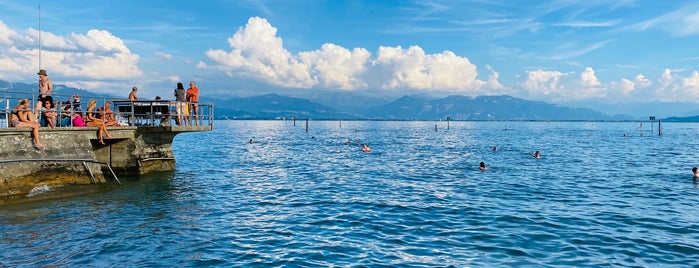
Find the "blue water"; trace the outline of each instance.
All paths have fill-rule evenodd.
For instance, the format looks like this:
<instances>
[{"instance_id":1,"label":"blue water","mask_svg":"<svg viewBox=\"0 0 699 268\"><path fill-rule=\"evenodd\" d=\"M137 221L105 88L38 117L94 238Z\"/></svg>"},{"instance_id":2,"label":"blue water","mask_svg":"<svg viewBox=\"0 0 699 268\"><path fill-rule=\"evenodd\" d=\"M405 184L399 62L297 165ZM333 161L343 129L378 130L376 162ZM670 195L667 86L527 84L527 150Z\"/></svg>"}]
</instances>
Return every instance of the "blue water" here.
<instances>
[{"instance_id":1,"label":"blue water","mask_svg":"<svg viewBox=\"0 0 699 268\"><path fill-rule=\"evenodd\" d=\"M177 160L177 170L134 178L121 178L124 185L109 184L38 189L36 194L0 205L0 266L19 267L52 266L84 267L89 266L135 267L179 266L258 266L319 267L336 266L432 267L546 266L669 267L699 265L699 189L689 170L698 165L699 124L665 123L662 137L648 124L596 122L450 122L447 130L447 122L311 121L307 133L304 121L254 121L217 121L213 132L178 134L173 146ZM367 142L373 151L364 154L357 145L344 145L347 140ZM527 152L541 150L542 159L531 158ZM481 160L489 166L489 171L477 170Z\"/></svg>"}]
</instances>

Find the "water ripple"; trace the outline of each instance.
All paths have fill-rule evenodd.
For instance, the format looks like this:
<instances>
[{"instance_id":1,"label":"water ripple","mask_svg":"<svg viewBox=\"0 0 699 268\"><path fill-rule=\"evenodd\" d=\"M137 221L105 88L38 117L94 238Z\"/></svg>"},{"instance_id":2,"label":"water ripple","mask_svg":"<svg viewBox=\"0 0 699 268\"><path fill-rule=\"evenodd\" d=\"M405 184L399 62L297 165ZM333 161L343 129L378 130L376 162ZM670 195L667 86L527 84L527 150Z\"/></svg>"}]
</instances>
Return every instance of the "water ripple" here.
<instances>
[{"instance_id":1,"label":"water ripple","mask_svg":"<svg viewBox=\"0 0 699 268\"><path fill-rule=\"evenodd\" d=\"M334 266L411 267L529 266L534 267L589 266L618 267L693 266L699 264L699 188L688 173L695 161L697 124L666 124L664 136L621 136L638 130L636 123L564 122L451 122L451 128L434 130L435 122L342 122L312 122L310 132L281 121L221 121L214 132L178 135L173 146L178 162L176 171L123 179L125 186L110 185L46 188L23 201L0 206L1 251L0 266L24 267L45 266L261 266L321 267ZM372 153L362 153L354 141L370 143ZM541 150L542 159L530 158L528 151ZM490 168L481 172L475 167L484 160Z\"/></svg>"}]
</instances>

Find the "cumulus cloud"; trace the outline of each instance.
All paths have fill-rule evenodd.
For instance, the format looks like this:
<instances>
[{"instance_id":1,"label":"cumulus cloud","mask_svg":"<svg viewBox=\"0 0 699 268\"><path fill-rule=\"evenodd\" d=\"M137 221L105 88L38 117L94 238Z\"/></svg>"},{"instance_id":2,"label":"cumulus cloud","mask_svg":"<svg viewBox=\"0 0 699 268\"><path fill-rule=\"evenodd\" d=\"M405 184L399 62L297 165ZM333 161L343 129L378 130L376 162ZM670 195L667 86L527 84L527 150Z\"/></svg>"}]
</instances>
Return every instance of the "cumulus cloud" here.
<instances>
[{"instance_id":1,"label":"cumulus cloud","mask_svg":"<svg viewBox=\"0 0 699 268\"><path fill-rule=\"evenodd\" d=\"M371 55L366 49L356 48L351 51L345 48L332 44L324 44L320 50L300 53L300 59L304 66L309 66L311 79L321 85L328 88L337 88L346 90L360 88L366 88L368 85L359 77L366 69L366 65Z\"/></svg>"},{"instance_id":2,"label":"cumulus cloud","mask_svg":"<svg viewBox=\"0 0 699 268\"><path fill-rule=\"evenodd\" d=\"M558 95L563 88L560 80L567 75L563 73L558 71L547 71L539 69L532 71L527 71L527 75L526 80L521 83L521 85L525 90L534 95L541 95L545 96L552 95Z\"/></svg>"},{"instance_id":3,"label":"cumulus cloud","mask_svg":"<svg viewBox=\"0 0 699 268\"><path fill-rule=\"evenodd\" d=\"M143 75L137 65L139 56L132 53L121 39L104 30L89 30L86 34L72 33L62 36L47 32L41 32L42 51L38 49L39 32L34 29L27 29L25 37L18 35L0 21L0 45L5 46L6 50L0 60L0 67L4 71L0 79L20 80L28 74L34 74L39 63L39 53L41 53L41 68L47 69L53 77L59 76L64 80L70 80L65 84L86 87L91 85L104 86L105 82L96 82L93 80L130 80Z\"/></svg>"},{"instance_id":4,"label":"cumulus cloud","mask_svg":"<svg viewBox=\"0 0 699 268\"><path fill-rule=\"evenodd\" d=\"M605 97L607 92L607 88L602 86L602 84L595 75L595 71L590 67L586 67L582 73L581 72L579 83L581 87L577 90L573 90L574 95L573 97L581 99L594 98L598 98Z\"/></svg>"},{"instance_id":5,"label":"cumulus cloud","mask_svg":"<svg viewBox=\"0 0 699 268\"><path fill-rule=\"evenodd\" d=\"M597 78L594 71L591 67L586 67L584 71L581 74L581 83L580 81L581 86L586 87L597 87L601 85L601 84Z\"/></svg>"},{"instance_id":6,"label":"cumulus cloud","mask_svg":"<svg viewBox=\"0 0 699 268\"><path fill-rule=\"evenodd\" d=\"M485 66L487 70L491 71L491 75L489 77L487 82L487 86L488 88L497 90L499 89L503 89L504 87L499 81L499 73L494 70L490 65Z\"/></svg>"},{"instance_id":7,"label":"cumulus cloud","mask_svg":"<svg viewBox=\"0 0 699 268\"><path fill-rule=\"evenodd\" d=\"M471 63L467 58L456 56L452 51L444 51L443 53L431 55L426 54L420 47L412 46L406 50L399 47L380 47L376 61L376 65L390 70L391 74L387 82L381 85L382 88L394 89L399 88L409 88L427 90L449 90L458 91L462 89L478 89L486 83L477 79L477 74L476 66Z\"/></svg>"},{"instance_id":8,"label":"cumulus cloud","mask_svg":"<svg viewBox=\"0 0 699 268\"><path fill-rule=\"evenodd\" d=\"M651 86L652 82L643 75L641 74L639 74L634 77L634 84L641 88L643 88Z\"/></svg>"},{"instance_id":9,"label":"cumulus cloud","mask_svg":"<svg viewBox=\"0 0 699 268\"><path fill-rule=\"evenodd\" d=\"M235 34L228 39L230 50L214 49L206 51L206 56L214 64L199 63L198 68L217 68L232 76L247 77L279 86L294 88L319 88L353 90L370 89L432 91L471 93L488 88L503 88L498 80L499 74L493 70L487 82L478 79L477 67L467 58L458 56L450 51L428 55L420 46L412 46L406 49L399 47L379 47L375 57L365 48L348 49L334 44L325 44L318 50L300 52L296 56L284 48L282 39L277 36L277 29L262 18L254 17L249 19L246 25L238 29Z\"/></svg>"},{"instance_id":10,"label":"cumulus cloud","mask_svg":"<svg viewBox=\"0 0 699 268\"><path fill-rule=\"evenodd\" d=\"M630 80L625 78L621 80L621 92L625 95L627 95L634 90L635 90L635 83Z\"/></svg>"},{"instance_id":11,"label":"cumulus cloud","mask_svg":"<svg viewBox=\"0 0 699 268\"><path fill-rule=\"evenodd\" d=\"M0 45L11 45L13 41L10 39L18 34L13 30L8 27L4 22L0 21Z\"/></svg>"}]
</instances>

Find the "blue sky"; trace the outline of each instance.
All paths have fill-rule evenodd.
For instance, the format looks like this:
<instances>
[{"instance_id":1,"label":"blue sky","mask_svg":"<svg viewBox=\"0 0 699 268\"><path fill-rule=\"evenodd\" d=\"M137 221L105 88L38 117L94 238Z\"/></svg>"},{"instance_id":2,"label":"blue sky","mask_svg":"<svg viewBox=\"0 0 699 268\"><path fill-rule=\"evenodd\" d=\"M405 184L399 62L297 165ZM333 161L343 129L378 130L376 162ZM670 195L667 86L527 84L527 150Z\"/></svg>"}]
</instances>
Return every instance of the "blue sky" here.
<instances>
[{"instance_id":1,"label":"blue sky","mask_svg":"<svg viewBox=\"0 0 699 268\"><path fill-rule=\"evenodd\" d=\"M488 0L358 1L217 0L201 1L89 1L63 0L39 2L25 1L1 1L0 9L0 79L34 84L39 66L39 17L41 21L41 68L45 68L55 83L118 95L128 95L131 86L138 86L140 97L168 96L177 82L197 81L203 95L218 96L226 95L247 96L269 93L294 94L334 91L395 96L426 93L437 96L457 94L467 96L508 94L516 97L560 103L569 102L695 101L699 95L699 1L572 0L552 1L492 1Z\"/></svg>"}]
</instances>

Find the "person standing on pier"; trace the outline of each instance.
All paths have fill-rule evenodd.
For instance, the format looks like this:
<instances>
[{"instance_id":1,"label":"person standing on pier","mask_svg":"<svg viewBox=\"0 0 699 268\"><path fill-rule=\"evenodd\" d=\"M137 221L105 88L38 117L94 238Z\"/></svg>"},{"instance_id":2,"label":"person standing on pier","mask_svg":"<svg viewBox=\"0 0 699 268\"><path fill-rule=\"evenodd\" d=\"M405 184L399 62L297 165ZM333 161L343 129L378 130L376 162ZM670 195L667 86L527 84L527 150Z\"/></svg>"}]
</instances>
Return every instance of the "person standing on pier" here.
<instances>
[{"instance_id":1,"label":"person standing on pier","mask_svg":"<svg viewBox=\"0 0 699 268\"><path fill-rule=\"evenodd\" d=\"M174 95L176 98L176 123L178 126L183 124L183 115L185 114L186 98L185 90L182 83L178 81L177 86L177 87L174 91Z\"/></svg>"},{"instance_id":2,"label":"person standing on pier","mask_svg":"<svg viewBox=\"0 0 699 268\"><path fill-rule=\"evenodd\" d=\"M186 94L186 99L190 104L190 110L194 118L194 125L197 126L199 125L198 116L198 104L199 90L194 81L190 81L190 87L187 89Z\"/></svg>"},{"instance_id":3,"label":"person standing on pier","mask_svg":"<svg viewBox=\"0 0 699 268\"><path fill-rule=\"evenodd\" d=\"M46 100L53 102L51 95L53 86L51 79L49 78L45 69L41 69L37 74L39 77L38 86L39 92L38 101L36 105L34 114L38 117L39 116L39 112L44 104Z\"/></svg>"}]
</instances>

